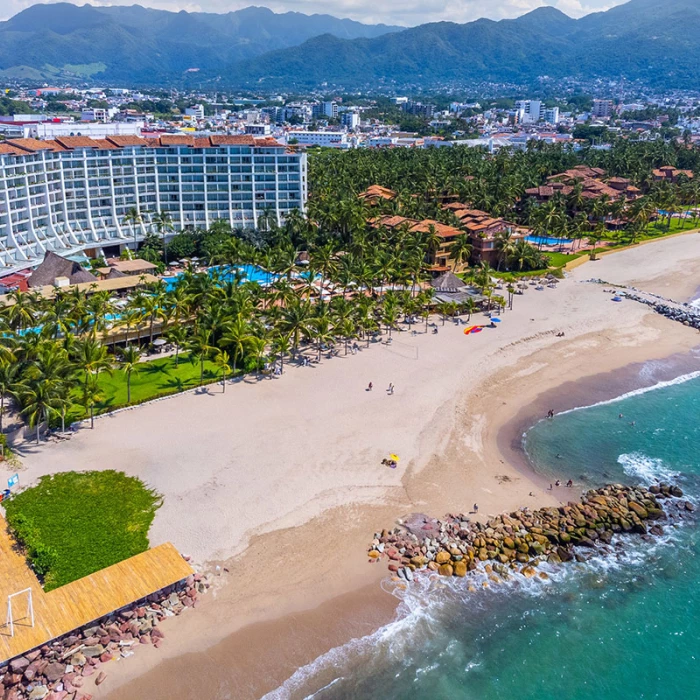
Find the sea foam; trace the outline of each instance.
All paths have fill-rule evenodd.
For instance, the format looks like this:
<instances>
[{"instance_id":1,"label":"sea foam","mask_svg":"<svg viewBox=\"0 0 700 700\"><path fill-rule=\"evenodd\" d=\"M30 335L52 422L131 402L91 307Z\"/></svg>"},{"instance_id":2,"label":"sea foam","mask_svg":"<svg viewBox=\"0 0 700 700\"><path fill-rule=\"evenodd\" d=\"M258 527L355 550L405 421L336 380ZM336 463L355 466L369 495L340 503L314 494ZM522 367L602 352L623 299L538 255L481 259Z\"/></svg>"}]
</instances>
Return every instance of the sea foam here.
<instances>
[{"instance_id":1,"label":"sea foam","mask_svg":"<svg viewBox=\"0 0 700 700\"><path fill-rule=\"evenodd\" d=\"M673 481L679 476L679 472L673 470L665 466L661 459L649 457L641 453L635 452L636 453L622 454L619 456L617 461L622 466L624 473L648 486L662 481L667 482Z\"/></svg>"}]
</instances>

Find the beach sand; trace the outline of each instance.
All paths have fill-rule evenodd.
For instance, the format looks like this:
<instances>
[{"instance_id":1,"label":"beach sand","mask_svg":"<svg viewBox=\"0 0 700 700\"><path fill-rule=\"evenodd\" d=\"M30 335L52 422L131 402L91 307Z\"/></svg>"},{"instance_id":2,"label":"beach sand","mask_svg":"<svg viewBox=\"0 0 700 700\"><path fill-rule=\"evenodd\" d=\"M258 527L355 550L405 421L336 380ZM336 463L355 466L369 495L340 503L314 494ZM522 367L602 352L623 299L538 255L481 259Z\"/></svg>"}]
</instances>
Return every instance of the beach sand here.
<instances>
[{"instance_id":1,"label":"beach sand","mask_svg":"<svg viewBox=\"0 0 700 700\"><path fill-rule=\"evenodd\" d=\"M498 327L464 337L463 326L439 325L439 335L395 333L391 346L375 344L354 356L335 358L307 368L290 367L281 379L239 381L223 394L217 386L98 419L94 430L84 429L67 443L25 447L21 477L25 485L45 473L73 469L118 469L139 476L165 496L151 531L151 544L170 541L214 575L214 589L196 610L166 623L167 642L161 650L146 649L110 670L95 698L256 698L280 685L295 670L327 649L389 621L396 601L381 590L379 580L387 574L384 564L369 564L364 553L373 533L409 513L467 512L477 501L481 517L522 506L555 504L572 493L547 489L513 450L518 431L546 413L550 393L565 383L594 387L593 378L645 360L689 353L700 341L697 332L654 314L636 302L612 303L601 285L583 282L592 276L681 299L692 297L699 284L700 234L691 234L616 253L576 269L557 289L526 290ZM390 452L401 456L395 471L380 464ZM390 381L397 387L392 397L384 391Z\"/></svg>"}]
</instances>

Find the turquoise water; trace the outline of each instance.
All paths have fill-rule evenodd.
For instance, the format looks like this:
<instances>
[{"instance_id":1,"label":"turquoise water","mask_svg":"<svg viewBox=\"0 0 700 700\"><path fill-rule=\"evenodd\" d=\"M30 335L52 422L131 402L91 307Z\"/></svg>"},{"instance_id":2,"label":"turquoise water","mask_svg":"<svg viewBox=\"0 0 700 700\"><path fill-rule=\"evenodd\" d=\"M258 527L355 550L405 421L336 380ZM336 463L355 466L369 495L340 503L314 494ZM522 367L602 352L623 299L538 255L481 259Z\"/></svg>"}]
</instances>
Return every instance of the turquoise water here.
<instances>
[{"instance_id":1,"label":"turquoise water","mask_svg":"<svg viewBox=\"0 0 700 700\"><path fill-rule=\"evenodd\" d=\"M229 267L217 266L209 268L209 275L218 277L222 283L232 282L237 280L253 282L262 285L268 285L277 279L279 276L256 265L247 264L233 268ZM173 290L184 274L180 273L176 275L162 278L167 292ZM296 279L309 279L309 272L302 272L300 273L295 273L291 276ZM321 275L317 274L315 279L320 279Z\"/></svg>"},{"instance_id":2,"label":"turquoise water","mask_svg":"<svg viewBox=\"0 0 700 700\"><path fill-rule=\"evenodd\" d=\"M573 239L560 238L545 236L530 235L525 237L525 240L536 245L565 245L573 243Z\"/></svg>"},{"instance_id":3,"label":"turquoise water","mask_svg":"<svg viewBox=\"0 0 700 700\"><path fill-rule=\"evenodd\" d=\"M269 282L275 277L257 265L243 265L233 269L222 267L213 267L209 269L210 274L219 274L221 282L228 282L235 281L239 277L244 281L248 281L255 282L262 285L271 283ZM174 289L178 282L182 277L182 273L173 276L163 277L163 282L167 291Z\"/></svg>"},{"instance_id":4,"label":"turquoise water","mask_svg":"<svg viewBox=\"0 0 700 700\"><path fill-rule=\"evenodd\" d=\"M556 568L543 564L551 579L515 582L469 592L464 579L422 581L403 595L399 619L370 636L332 651L300 671L269 698L312 697L322 700L358 698L438 700L442 699L489 700L673 700L700 697L700 535L692 515L666 527L665 536L644 542L638 535L611 554ZM700 378L696 377L628 395L620 400L562 414L539 423L527 435L524 446L537 469L554 480L573 478L577 485L594 486L607 482L650 483L657 479L673 478L693 501L700 496Z\"/></svg>"}]
</instances>

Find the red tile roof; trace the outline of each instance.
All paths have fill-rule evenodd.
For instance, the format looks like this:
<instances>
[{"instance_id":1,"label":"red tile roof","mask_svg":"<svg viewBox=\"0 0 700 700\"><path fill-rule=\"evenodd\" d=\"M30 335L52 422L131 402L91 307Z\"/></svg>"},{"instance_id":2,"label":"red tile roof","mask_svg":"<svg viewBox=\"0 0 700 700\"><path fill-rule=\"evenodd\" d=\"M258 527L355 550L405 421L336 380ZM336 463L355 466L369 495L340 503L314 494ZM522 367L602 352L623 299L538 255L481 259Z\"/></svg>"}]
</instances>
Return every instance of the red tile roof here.
<instances>
[{"instance_id":1,"label":"red tile roof","mask_svg":"<svg viewBox=\"0 0 700 700\"><path fill-rule=\"evenodd\" d=\"M107 136L107 140L119 147L138 146L144 146L146 143L143 138L133 135L111 135Z\"/></svg>"}]
</instances>

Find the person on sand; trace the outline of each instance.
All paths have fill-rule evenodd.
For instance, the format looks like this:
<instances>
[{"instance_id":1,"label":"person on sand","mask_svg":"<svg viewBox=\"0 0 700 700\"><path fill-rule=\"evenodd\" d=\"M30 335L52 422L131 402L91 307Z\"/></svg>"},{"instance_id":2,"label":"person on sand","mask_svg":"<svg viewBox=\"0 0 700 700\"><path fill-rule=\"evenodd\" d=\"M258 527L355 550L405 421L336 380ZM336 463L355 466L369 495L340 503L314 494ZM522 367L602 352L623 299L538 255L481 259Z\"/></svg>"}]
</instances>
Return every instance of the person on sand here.
<instances>
[{"instance_id":1,"label":"person on sand","mask_svg":"<svg viewBox=\"0 0 700 700\"><path fill-rule=\"evenodd\" d=\"M394 387L393 383L390 383L388 387L387 391L389 395L393 395L394 393Z\"/></svg>"},{"instance_id":2,"label":"person on sand","mask_svg":"<svg viewBox=\"0 0 700 700\"><path fill-rule=\"evenodd\" d=\"M478 513L478 504L476 503L474 503L473 508L474 512L477 513Z\"/></svg>"},{"instance_id":3,"label":"person on sand","mask_svg":"<svg viewBox=\"0 0 700 700\"><path fill-rule=\"evenodd\" d=\"M549 491L553 490L553 485L554 484L550 483L548 490L551 490Z\"/></svg>"},{"instance_id":4,"label":"person on sand","mask_svg":"<svg viewBox=\"0 0 700 700\"><path fill-rule=\"evenodd\" d=\"M570 478L567 483L566 486L569 488L573 487L573 482Z\"/></svg>"},{"instance_id":5,"label":"person on sand","mask_svg":"<svg viewBox=\"0 0 700 700\"><path fill-rule=\"evenodd\" d=\"M556 480L555 482L555 486L558 487L561 485L561 481L560 480Z\"/></svg>"},{"instance_id":6,"label":"person on sand","mask_svg":"<svg viewBox=\"0 0 700 700\"><path fill-rule=\"evenodd\" d=\"M371 382L369 382L367 391L369 391L371 392L373 388L373 383Z\"/></svg>"}]
</instances>

